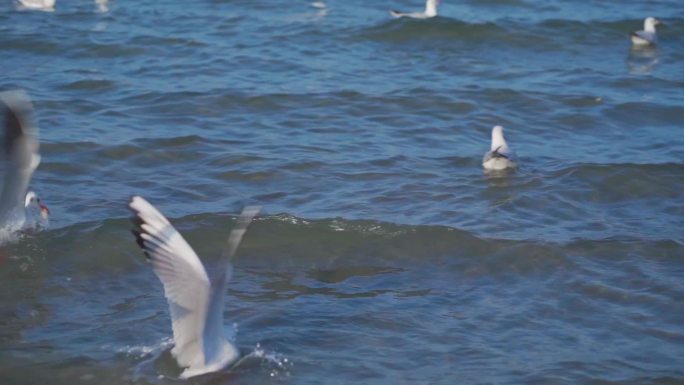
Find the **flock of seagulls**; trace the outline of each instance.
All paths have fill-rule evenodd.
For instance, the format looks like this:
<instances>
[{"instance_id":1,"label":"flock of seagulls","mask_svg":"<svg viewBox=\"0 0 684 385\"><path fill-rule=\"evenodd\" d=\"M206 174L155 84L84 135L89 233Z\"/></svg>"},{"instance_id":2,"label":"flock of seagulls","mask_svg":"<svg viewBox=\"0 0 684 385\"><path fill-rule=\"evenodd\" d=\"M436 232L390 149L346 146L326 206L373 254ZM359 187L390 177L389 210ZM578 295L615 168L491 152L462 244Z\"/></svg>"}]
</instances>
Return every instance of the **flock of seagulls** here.
<instances>
[{"instance_id":1,"label":"flock of seagulls","mask_svg":"<svg viewBox=\"0 0 684 385\"><path fill-rule=\"evenodd\" d=\"M239 351L223 334L223 312L226 287L232 275L232 260L249 224L261 209L253 206L244 208L228 238L227 244L218 262L209 270L202 263L193 249L167 219L151 204L140 196L133 196L129 202L134 228L132 232L138 245L142 250L162 284L169 308L175 345L170 352L183 370L179 378L188 378L217 371L228 366L239 358ZM30 218L35 218L34 209L38 210L39 217L46 221L50 211L28 187L33 173L40 161L37 129L32 118L32 106L25 91L8 91L0 93L0 100L5 107L5 175L0 201L0 228L8 232L18 231L34 225ZM491 150L484 156L483 167L488 170L502 170L515 167L510 150L503 136L503 127L495 126L492 132Z\"/></svg>"},{"instance_id":2,"label":"flock of seagulls","mask_svg":"<svg viewBox=\"0 0 684 385\"><path fill-rule=\"evenodd\" d=\"M191 247L165 217L152 205L140 196L133 196L128 205L133 214L134 236L163 286L171 317L175 345L171 352L182 370L180 377L187 378L220 370L236 361L239 356L237 348L223 335L223 312L226 287L232 275L232 260L249 224L259 211L260 207L246 207L240 215L217 264L208 270ZM32 104L24 91L0 92L0 101L5 108L4 139L5 174L0 195L0 229L9 233L47 225L50 211L29 187L32 175L40 162L38 132L32 117ZM485 153L482 163L484 170L499 171L518 167L504 137L502 125L492 128L490 150ZM644 30L632 32L629 37L635 46L651 46L657 44L656 26L661 21L649 16L644 23ZM424 12L403 12L390 10L390 16L397 18L427 19L435 17L441 0L427 0ZM49 11L54 10L55 0L17 0L18 6L24 9ZM106 9L107 0L94 0L100 7ZM319 1L316 6L324 8L324 3Z\"/></svg>"},{"instance_id":3,"label":"flock of seagulls","mask_svg":"<svg viewBox=\"0 0 684 385\"><path fill-rule=\"evenodd\" d=\"M0 198L0 230L9 233L29 228L46 227L49 220L50 211L34 191L30 190L29 186L33 173L40 163L38 131L32 116L33 108L27 94L20 90L0 92L0 101L5 107L5 133L4 141L5 173ZM490 150L484 156L482 165L485 170L503 170L517 167L513 159L511 150L503 137L503 126L495 126L492 131L492 136ZM147 213L139 207L150 205L145 202L130 206L140 213ZM169 224L157 211L152 208L155 213ZM146 233L138 231L138 236ZM144 238L138 237L139 241Z\"/></svg>"},{"instance_id":4,"label":"flock of seagulls","mask_svg":"<svg viewBox=\"0 0 684 385\"><path fill-rule=\"evenodd\" d=\"M660 21L653 17L647 17L644 22L644 29L639 31L634 31L630 33L630 38L634 46L652 46L657 44L658 40L656 32L656 26L662 24ZM389 14L395 18L429 19L438 16L438 7L441 3L441 0L426 0L425 10L421 12L405 12L394 10L389 10ZM56 0L15 0L19 9L49 11L54 11L55 4ZM94 0L100 12L108 12L107 4L109 0ZM321 9L326 9L326 4L322 1L316 1L310 4L315 7Z\"/></svg>"},{"instance_id":5,"label":"flock of seagulls","mask_svg":"<svg viewBox=\"0 0 684 385\"><path fill-rule=\"evenodd\" d=\"M657 44L658 40L656 32L656 26L662 24L660 21L653 17L647 17L644 22L644 29L640 31L634 31L630 33L630 38L634 46L653 46ZM426 0L425 9L423 12L405 12L394 10L393 9L389 11L390 15L395 18L402 18L425 19L432 18L438 16L438 7L442 0Z\"/></svg>"}]
</instances>

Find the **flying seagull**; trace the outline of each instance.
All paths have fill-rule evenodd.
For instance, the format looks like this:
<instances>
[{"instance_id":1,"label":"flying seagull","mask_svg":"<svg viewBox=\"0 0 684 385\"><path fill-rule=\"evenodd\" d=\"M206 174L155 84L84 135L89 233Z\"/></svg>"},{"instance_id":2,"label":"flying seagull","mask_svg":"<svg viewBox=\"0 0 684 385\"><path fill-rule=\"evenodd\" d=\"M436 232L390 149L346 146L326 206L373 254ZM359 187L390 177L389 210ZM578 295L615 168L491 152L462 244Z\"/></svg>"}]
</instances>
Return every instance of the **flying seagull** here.
<instances>
[{"instance_id":1,"label":"flying seagull","mask_svg":"<svg viewBox=\"0 0 684 385\"><path fill-rule=\"evenodd\" d=\"M170 312L175 345L171 352L180 367L185 368L179 377L183 379L220 370L235 361L239 355L237 348L223 334L223 311L226 286L232 275L231 261L240 242L254 216L259 212L260 208L252 206L244 208L238 219L235 227L231 232L225 249L214 269L207 271L195 252L164 216L153 206L140 196L134 196L128 204L134 215L132 219L135 226L133 232L139 245L152 265L154 271L162 283Z\"/></svg>"},{"instance_id":2,"label":"flying seagull","mask_svg":"<svg viewBox=\"0 0 684 385\"><path fill-rule=\"evenodd\" d=\"M33 173L40 163L38 131L32 118L32 105L27 94L20 90L10 91L0 92L0 103L5 107L3 148L4 152L4 175L2 187L0 194L0 229L10 232L33 226L39 223L46 224L49 214L49 209L42 203L36 193L28 189Z\"/></svg>"}]
</instances>

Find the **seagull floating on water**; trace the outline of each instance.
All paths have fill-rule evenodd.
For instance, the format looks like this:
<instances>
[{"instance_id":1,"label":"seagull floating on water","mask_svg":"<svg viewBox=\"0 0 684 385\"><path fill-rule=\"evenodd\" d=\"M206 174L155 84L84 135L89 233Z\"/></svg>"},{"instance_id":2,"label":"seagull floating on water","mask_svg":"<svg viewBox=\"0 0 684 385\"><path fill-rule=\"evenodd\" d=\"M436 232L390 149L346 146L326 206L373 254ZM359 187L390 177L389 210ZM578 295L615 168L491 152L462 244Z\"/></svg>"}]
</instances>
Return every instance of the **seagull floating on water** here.
<instances>
[{"instance_id":1,"label":"seagull floating on water","mask_svg":"<svg viewBox=\"0 0 684 385\"><path fill-rule=\"evenodd\" d=\"M261 208L252 206L244 209L238 219L235 228L231 231L227 245L214 271L208 272L195 252L164 216L153 206L140 196L133 196L129 205L135 216L132 219L136 227L133 233L163 285L170 312L175 345L171 352L180 367L185 368L179 378L186 378L217 371L236 361L239 355L237 348L225 338L223 331L223 311L226 286L232 275L231 261L247 227Z\"/></svg>"},{"instance_id":2,"label":"seagull floating on water","mask_svg":"<svg viewBox=\"0 0 684 385\"><path fill-rule=\"evenodd\" d=\"M32 118L32 106L27 94L23 91L0 92L0 102L6 106L5 118L4 149L5 164L3 184L0 196L0 229L11 232L38 225L47 225L49 210L40 200L35 192L28 190L32 175L40 162L38 133Z\"/></svg>"},{"instance_id":3,"label":"seagull floating on water","mask_svg":"<svg viewBox=\"0 0 684 385\"><path fill-rule=\"evenodd\" d=\"M503 134L503 126L495 126L492 130L492 139L490 151L485 154L483 160L483 167L487 170L502 170L516 167L516 164L513 160L512 153L505 140Z\"/></svg>"},{"instance_id":4,"label":"seagull floating on water","mask_svg":"<svg viewBox=\"0 0 684 385\"><path fill-rule=\"evenodd\" d=\"M644 30L631 32L630 37L633 45L638 46L643 46L656 45L658 41L656 31L656 25L660 25L661 23L659 20L653 17L647 17L644 22Z\"/></svg>"},{"instance_id":5,"label":"seagull floating on water","mask_svg":"<svg viewBox=\"0 0 684 385\"><path fill-rule=\"evenodd\" d=\"M426 7L424 12L414 12L406 13L394 10L390 10L390 15L396 18L406 17L420 19L424 19L431 18L437 16L437 8L441 1L442 0L426 0Z\"/></svg>"},{"instance_id":6,"label":"seagull floating on water","mask_svg":"<svg viewBox=\"0 0 684 385\"><path fill-rule=\"evenodd\" d=\"M54 11L55 0L16 0L19 6L24 9L35 10L50 11Z\"/></svg>"}]
</instances>

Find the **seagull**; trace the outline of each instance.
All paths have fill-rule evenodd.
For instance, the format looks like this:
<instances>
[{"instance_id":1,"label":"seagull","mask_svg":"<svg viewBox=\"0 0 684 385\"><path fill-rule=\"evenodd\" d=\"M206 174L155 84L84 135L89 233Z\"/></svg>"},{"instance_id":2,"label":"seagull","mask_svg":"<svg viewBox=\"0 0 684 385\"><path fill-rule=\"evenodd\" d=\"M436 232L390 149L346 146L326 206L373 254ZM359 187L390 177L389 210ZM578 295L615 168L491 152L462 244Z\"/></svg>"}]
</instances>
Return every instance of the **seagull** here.
<instances>
[{"instance_id":1,"label":"seagull","mask_svg":"<svg viewBox=\"0 0 684 385\"><path fill-rule=\"evenodd\" d=\"M485 154L482 163L485 170L502 170L516 167L516 163L513 161L512 154L503 136L503 126L495 126L492 130L492 139L490 151Z\"/></svg>"},{"instance_id":2,"label":"seagull","mask_svg":"<svg viewBox=\"0 0 684 385\"><path fill-rule=\"evenodd\" d=\"M21 8L33 10L54 11L55 0L16 0Z\"/></svg>"},{"instance_id":3,"label":"seagull","mask_svg":"<svg viewBox=\"0 0 684 385\"><path fill-rule=\"evenodd\" d=\"M231 261L240 242L250 222L259 211L260 207L251 206L244 208L237 221L236 227L231 231L227 244L218 263L211 272L207 271L195 252L164 216L153 206L140 196L134 196L128 205L134 214L133 221L135 228L132 232L163 285L170 312L175 345L171 352L180 367L185 368L179 377L184 379L199 375L217 371L236 361L239 355L237 348L225 338L223 331L223 311L226 286L232 275Z\"/></svg>"},{"instance_id":4,"label":"seagull","mask_svg":"<svg viewBox=\"0 0 684 385\"><path fill-rule=\"evenodd\" d=\"M324 1L315 1L311 3L311 6L315 8L322 9L326 9L327 7Z\"/></svg>"},{"instance_id":5,"label":"seagull","mask_svg":"<svg viewBox=\"0 0 684 385\"><path fill-rule=\"evenodd\" d=\"M3 185L0 194L0 229L11 232L40 224L47 225L49 210L40 200L36 193L28 189L33 172L38 166L40 162L38 133L32 118L32 106L28 96L23 90L0 92L0 103L5 105L5 118L4 153L5 161Z\"/></svg>"},{"instance_id":6,"label":"seagull","mask_svg":"<svg viewBox=\"0 0 684 385\"><path fill-rule=\"evenodd\" d=\"M653 17L647 17L644 22L644 30L631 32L630 37L633 45L637 46L641 46L656 45L658 41L655 26L662 24L659 20Z\"/></svg>"},{"instance_id":7,"label":"seagull","mask_svg":"<svg viewBox=\"0 0 684 385\"><path fill-rule=\"evenodd\" d=\"M426 0L426 7L424 12L414 12L406 13L394 10L389 11L390 15L396 18L406 17L418 19L424 19L431 18L437 16L437 8L441 1L442 0Z\"/></svg>"},{"instance_id":8,"label":"seagull","mask_svg":"<svg viewBox=\"0 0 684 385\"><path fill-rule=\"evenodd\" d=\"M108 4L108 0L95 0L95 3L97 7L97 11L100 13L106 13L109 11Z\"/></svg>"}]
</instances>

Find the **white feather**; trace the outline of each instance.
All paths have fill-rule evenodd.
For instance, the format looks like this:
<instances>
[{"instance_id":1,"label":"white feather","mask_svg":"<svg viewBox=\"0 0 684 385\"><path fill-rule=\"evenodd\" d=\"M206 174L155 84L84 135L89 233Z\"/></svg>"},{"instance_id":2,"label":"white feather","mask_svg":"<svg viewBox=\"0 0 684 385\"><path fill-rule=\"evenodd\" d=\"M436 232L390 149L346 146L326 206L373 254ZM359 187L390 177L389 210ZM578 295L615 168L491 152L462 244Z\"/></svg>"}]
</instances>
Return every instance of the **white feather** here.
<instances>
[{"instance_id":1,"label":"white feather","mask_svg":"<svg viewBox=\"0 0 684 385\"><path fill-rule=\"evenodd\" d=\"M492 130L490 150L483 156L483 167L487 170L500 170L517 167L513 159L513 155L503 135L503 126L495 126Z\"/></svg>"}]
</instances>

